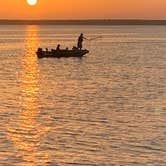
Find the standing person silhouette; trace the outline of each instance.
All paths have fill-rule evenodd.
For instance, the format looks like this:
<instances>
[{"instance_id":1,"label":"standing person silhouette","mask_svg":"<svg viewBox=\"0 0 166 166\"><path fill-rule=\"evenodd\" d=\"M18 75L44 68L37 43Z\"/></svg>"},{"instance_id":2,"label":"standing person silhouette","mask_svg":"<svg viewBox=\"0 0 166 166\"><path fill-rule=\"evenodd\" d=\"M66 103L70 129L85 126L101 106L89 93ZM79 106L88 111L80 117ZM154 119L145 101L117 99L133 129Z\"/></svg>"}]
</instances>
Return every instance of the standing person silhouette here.
<instances>
[{"instance_id":1,"label":"standing person silhouette","mask_svg":"<svg viewBox=\"0 0 166 166\"><path fill-rule=\"evenodd\" d=\"M86 39L83 35L83 34L82 32L78 38L77 48L81 50L83 46L83 42L85 38Z\"/></svg>"}]
</instances>

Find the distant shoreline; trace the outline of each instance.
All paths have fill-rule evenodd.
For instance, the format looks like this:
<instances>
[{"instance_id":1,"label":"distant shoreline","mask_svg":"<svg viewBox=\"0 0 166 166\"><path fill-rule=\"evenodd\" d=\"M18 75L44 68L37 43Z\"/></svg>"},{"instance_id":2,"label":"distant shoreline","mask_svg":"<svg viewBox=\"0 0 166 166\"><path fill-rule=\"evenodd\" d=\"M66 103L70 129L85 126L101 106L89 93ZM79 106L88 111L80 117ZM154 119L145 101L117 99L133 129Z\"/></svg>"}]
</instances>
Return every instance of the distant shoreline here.
<instances>
[{"instance_id":1,"label":"distant shoreline","mask_svg":"<svg viewBox=\"0 0 166 166\"><path fill-rule=\"evenodd\" d=\"M103 20L13 20L1 19L0 21L0 25L166 25L166 20L138 20L128 19L124 20L120 19L113 19L111 20L107 19Z\"/></svg>"}]
</instances>

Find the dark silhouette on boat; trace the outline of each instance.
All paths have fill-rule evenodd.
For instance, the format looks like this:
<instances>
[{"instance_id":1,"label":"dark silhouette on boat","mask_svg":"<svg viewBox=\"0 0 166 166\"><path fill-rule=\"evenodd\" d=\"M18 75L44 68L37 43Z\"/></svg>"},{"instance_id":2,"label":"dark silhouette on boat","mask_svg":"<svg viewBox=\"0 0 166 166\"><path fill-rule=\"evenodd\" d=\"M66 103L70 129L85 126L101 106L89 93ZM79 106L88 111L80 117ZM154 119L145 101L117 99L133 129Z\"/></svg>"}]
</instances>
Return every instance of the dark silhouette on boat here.
<instances>
[{"instance_id":1,"label":"dark silhouette on boat","mask_svg":"<svg viewBox=\"0 0 166 166\"><path fill-rule=\"evenodd\" d=\"M77 47L77 48L81 50L83 46L83 42L85 38L86 39L83 34L82 32L78 38Z\"/></svg>"},{"instance_id":2,"label":"dark silhouette on boat","mask_svg":"<svg viewBox=\"0 0 166 166\"><path fill-rule=\"evenodd\" d=\"M77 47L73 46L72 50L67 49L69 48L64 49L60 49L60 44L57 45L56 49L51 49L51 51L47 50L49 49L47 47L45 52L42 48L38 48L37 52L36 53L38 57L38 58L42 58L46 57L47 58L51 57L53 58L57 58L66 57L64 58L73 57L82 57L90 52L89 51L89 50L86 49L82 50L83 44L83 40L86 39L83 35L82 33L81 33L78 39L77 43Z\"/></svg>"}]
</instances>

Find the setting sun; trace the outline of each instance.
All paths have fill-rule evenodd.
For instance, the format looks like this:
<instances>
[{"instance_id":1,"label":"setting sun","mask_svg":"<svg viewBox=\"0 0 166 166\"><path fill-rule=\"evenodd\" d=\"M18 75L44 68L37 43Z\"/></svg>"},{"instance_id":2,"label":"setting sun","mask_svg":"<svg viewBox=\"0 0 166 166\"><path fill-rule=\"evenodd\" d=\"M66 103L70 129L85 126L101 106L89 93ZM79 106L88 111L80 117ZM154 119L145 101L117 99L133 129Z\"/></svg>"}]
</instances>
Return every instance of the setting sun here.
<instances>
[{"instance_id":1,"label":"setting sun","mask_svg":"<svg viewBox=\"0 0 166 166\"><path fill-rule=\"evenodd\" d=\"M37 4L37 0L27 0L27 3L32 6L36 5Z\"/></svg>"}]
</instances>

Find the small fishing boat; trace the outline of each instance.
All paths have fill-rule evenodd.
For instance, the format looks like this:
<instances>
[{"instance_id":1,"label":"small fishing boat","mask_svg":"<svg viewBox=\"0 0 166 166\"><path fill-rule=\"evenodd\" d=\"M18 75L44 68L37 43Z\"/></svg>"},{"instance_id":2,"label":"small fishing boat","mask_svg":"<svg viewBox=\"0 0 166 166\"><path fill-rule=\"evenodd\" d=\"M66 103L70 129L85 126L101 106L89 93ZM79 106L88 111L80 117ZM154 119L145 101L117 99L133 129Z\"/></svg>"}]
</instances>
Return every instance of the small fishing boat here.
<instances>
[{"instance_id":1,"label":"small fishing boat","mask_svg":"<svg viewBox=\"0 0 166 166\"><path fill-rule=\"evenodd\" d=\"M66 49L58 50L51 49L50 51L48 50L43 50L42 48L38 48L37 52L36 53L39 59L40 58L59 58L66 57L64 58L73 57L82 57L90 52L88 51L90 50L83 49L85 50L80 50L76 48L71 50Z\"/></svg>"}]
</instances>

